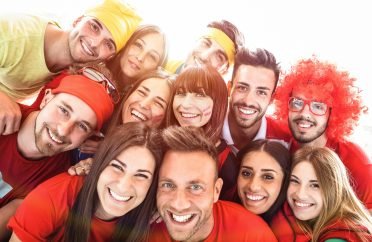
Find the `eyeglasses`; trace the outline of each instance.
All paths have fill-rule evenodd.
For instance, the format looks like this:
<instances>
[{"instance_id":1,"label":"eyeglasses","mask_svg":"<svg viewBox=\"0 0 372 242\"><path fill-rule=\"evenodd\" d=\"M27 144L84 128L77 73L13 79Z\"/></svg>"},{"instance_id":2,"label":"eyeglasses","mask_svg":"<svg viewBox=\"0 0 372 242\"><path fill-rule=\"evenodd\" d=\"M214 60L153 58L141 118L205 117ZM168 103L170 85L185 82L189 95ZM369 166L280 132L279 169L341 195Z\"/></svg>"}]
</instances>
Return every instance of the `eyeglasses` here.
<instances>
[{"instance_id":1,"label":"eyeglasses","mask_svg":"<svg viewBox=\"0 0 372 242\"><path fill-rule=\"evenodd\" d=\"M314 115L321 116L325 115L328 109L328 105L325 103L317 101L313 101L305 100L295 97L291 97L289 100L288 105L289 110L295 112L300 112L304 109L305 105L309 105L310 112L314 114Z\"/></svg>"},{"instance_id":2,"label":"eyeglasses","mask_svg":"<svg viewBox=\"0 0 372 242\"><path fill-rule=\"evenodd\" d=\"M119 102L120 98L120 95L117 89L112 81L101 72L91 67L85 67L78 71L80 73L88 78L101 84L104 86L107 93L112 99L115 104Z\"/></svg>"}]
</instances>

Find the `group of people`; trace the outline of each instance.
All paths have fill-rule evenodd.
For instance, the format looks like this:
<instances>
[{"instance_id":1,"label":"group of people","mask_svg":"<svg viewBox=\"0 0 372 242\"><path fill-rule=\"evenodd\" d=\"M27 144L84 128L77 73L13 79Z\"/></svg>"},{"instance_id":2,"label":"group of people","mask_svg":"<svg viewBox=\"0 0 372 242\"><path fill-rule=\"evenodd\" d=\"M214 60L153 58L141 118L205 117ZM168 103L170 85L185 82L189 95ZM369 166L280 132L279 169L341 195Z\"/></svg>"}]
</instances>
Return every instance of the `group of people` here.
<instances>
[{"instance_id":1,"label":"group of people","mask_svg":"<svg viewBox=\"0 0 372 242\"><path fill-rule=\"evenodd\" d=\"M229 20L212 21L184 61L169 60L166 35L157 25L141 25L141 16L130 6L120 0L104 0L101 4L90 8L74 22L70 30L62 30L55 21L32 15L0 15L0 240L23 241L332 241L372 241L372 211L371 162L360 146L347 140L355 127L360 116L367 108L363 104L354 78L331 63L312 57L299 60L287 73L282 73L274 54L265 49L250 50L245 46L243 34ZM34 95L34 103L26 105L20 103ZM274 105L274 114L265 114L270 105ZM224 79L230 68L232 73L228 80Z\"/></svg>"}]
</instances>

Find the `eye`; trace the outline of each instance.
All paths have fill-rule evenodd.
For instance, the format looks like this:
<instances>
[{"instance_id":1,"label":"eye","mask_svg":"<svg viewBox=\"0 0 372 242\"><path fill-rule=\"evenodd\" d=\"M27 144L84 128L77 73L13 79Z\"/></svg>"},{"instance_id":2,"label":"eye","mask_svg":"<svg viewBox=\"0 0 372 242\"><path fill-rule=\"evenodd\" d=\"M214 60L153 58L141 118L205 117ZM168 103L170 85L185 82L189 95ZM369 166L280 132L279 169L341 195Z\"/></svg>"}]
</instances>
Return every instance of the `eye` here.
<instances>
[{"instance_id":1,"label":"eye","mask_svg":"<svg viewBox=\"0 0 372 242\"><path fill-rule=\"evenodd\" d=\"M62 106L58 106L59 109L61 114L65 115L63 116L68 116L69 114L68 110Z\"/></svg>"},{"instance_id":2,"label":"eye","mask_svg":"<svg viewBox=\"0 0 372 242\"><path fill-rule=\"evenodd\" d=\"M158 101L155 101L155 105L163 109L165 109L165 108L162 102Z\"/></svg>"},{"instance_id":3,"label":"eye","mask_svg":"<svg viewBox=\"0 0 372 242\"><path fill-rule=\"evenodd\" d=\"M173 183L169 182L164 182L160 184L160 188L162 188L166 190L170 190L175 188L175 185Z\"/></svg>"},{"instance_id":4,"label":"eye","mask_svg":"<svg viewBox=\"0 0 372 242\"><path fill-rule=\"evenodd\" d=\"M198 184L192 184L190 187L191 190L196 191L202 190L202 186Z\"/></svg>"},{"instance_id":5,"label":"eye","mask_svg":"<svg viewBox=\"0 0 372 242\"><path fill-rule=\"evenodd\" d=\"M303 101L300 99L296 99L296 98L292 100L292 106L296 108L301 108L303 105Z\"/></svg>"},{"instance_id":6,"label":"eye","mask_svg":"<svg viewBox=\"0 0 372 242\"><path fill-rule=\"evenodd\" d=\"M206 94L203 92L199 92L194 94L196 95L194 96L199 97L206 97Z\"/></svg>"},{"instance_id":7,"label":"eye","mask_svg":"<svg viewBox=\"0 0 372 242\"><path fill-rule=\"evenodd\" d=\"M78 123L78 125L79 129L80 129L85 132L87 133L89 130L89 129L86 124L82 123Z\"/></svg>"},{"instance_id":8,"label":"eye","mask_svg":"<svg viewBox=\"0 0 372 242\"><path fill-rule=\"evenodd\" d=\"M245 86L240 85L238 86L237 87L238 91L243 92L249 91L247 90L249 89Z\"/></svg>"},{"instance_id":9,"label":"eye","mask_svg":"<svg viewBox=\"0 0 372 242\"><path fill-rule=\"evenodd\" d=\"M106 41L106 45L107 47L110 51L114 51L115 49L115 48L114 44L110 41Z\"/></svg>"},{"instance_id":10,"label":"eye","mask_svg":"<svg viewBox=\"0 0 372 242\"><path fill-rule=\"evenodd\" d=\"M252 171L245 169L241 171L241 175L244 177L251 177L252 175Z\"/></svg>"},{"instance_id":11,"label":"eye","mask_svg":"<svg viewBox=\"0 0 372 242\"><path fill-rule=\"evenodd\" d=\"M140 49L144 48L143 47L142 43L138 41L136 41L133 45Z\"/></svg>"},{"instance_id":12,"label":"eye","mask_svg":"<svg viewBox=\"0 0 372 242\"><path fill-rule=\"evenodd\" d=\"M141 173L139 173L134 176L144 179L149 179L149 176L145 174Z\"/></svg>"},{"instance_id":13,"label":"eye","mask_svg":"<svg viewBox=\"0 0 372 242\"><path fill-rule=\"evenodd\" d=\"M257 93L258 96L267 96L267 92L262 90L258 90Z\"/></svg>"},{"instance_id":14,"label":"eye","mask_svg":"<svg viewBox=\"0 0 372 242\"><path fill-rule=\"evenodd\" d=\"M299 181L297 179L291 178L290 181L290 183L297 184L299 184Z\"/></svg>"},{"instance_id":15,"label":"eye","mask_svg":"<svg viewBox=\"0 0 372 242\"><path fill-rule=\"evenodd\" d=\"M203 38L200 43L201 43L201 46L206 47L210 47L211 46L211 42L207 39Z\"/></svg>"},{"instance_id":16,"label":"eye","mask_svg":"<svg viewBox=\"0 0 372 242\"><path fill-rule=\"evenodd\" d=\"M151 60L151 61L156 62L158 62L159 61L157 56L153 54L150 54L149 56Z\"/></svg>"},{"instance_id":17,"label":"eye","mask_svg":"<svg viewBox=\"0 0 372 242\"><path fill-rule=\"evenodd\" d=\"M186 93L185 92L182 88L179 88L176 92L176 94L174 95L181 96L185 96Z\"/></svg>"},{"instance_id":18,"label":"eye","mask_svg":"<svg viewBox=\"0 0 372 242\"><path fill-rule=\"evenodd\" d=\"M320 188L319 184L317 183L311 183L310 186L311 188L315 188L316 189Z\"/></svg>"},{"instance_id":19,"label":"eye","mask_svg":"<svg viewBox=\"0 0 372 242\"><path fill-rule=\"evenodd\" d=\"M273 180L274 178L272 175L266 174L264 176L263 174L263 179L266 180Z\"/></svg>"},{"instance_id":20,"label":"eye","mask_svg":"<svg viewBox=\"0 0 372 242\"><path fill-rule=\"evenodd\" d=\"M144 97L145 95L146 97L146 93L142 90L137 90L137 91L139 95Z\"/></svg>"},{"instance_id":21,"label":"eye","mask_svg":"<svg viewBox=\"0 0 372 242\"><path fill-rule=\"evenodd\" d=\"M115 161L113 161L109 164L116 169L116 170L124 172L124 168L119 164Z\"/></svg>"},{"instance_id":22,"label":"eye","mask_svg":"<svg viewBox=\"0 0 372 242\"><path fill-rule=\"evenodd\" d=\"M227 61L226 57L222 53L218 53L216 56L216 58L219 63L223 63Z\"/></svg>"},{"instance_id":23,"label":"eye","mask_svg":"<svg viewBox=\"0 0 372 242\"><path fill-rule=\"evenodd\" d=\"M90 25L91 27L91 28L94 32L98 32L99 30L99 28L97 24L93 22L92 21Z\"/></svg>"}]
</instances>

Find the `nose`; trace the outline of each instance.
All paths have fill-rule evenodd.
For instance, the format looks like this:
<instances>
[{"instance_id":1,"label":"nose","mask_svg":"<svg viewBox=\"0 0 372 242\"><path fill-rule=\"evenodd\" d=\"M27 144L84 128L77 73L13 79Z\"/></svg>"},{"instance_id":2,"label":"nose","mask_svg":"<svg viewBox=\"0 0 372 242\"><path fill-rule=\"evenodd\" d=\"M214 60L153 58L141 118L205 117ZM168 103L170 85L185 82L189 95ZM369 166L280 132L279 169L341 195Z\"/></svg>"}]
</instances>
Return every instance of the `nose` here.
<instances>
[{"instance_id":1,"label":"nose","mask_svg":"<svg viewBox=\"0 0 372 242\"><path fill-rule=\"evenodd\" d=\"M310 108L309 104L305 103L307 104L304 104L304 106L301 112L299 113L301 114L307 118L311 117L310 116Z\"/></svg>"},{"instance_id":2,"label":"nose","mask_svg":"<svg viewBox=\"0 0 372 242\"><path fill-rule=\"evenodd\" d=\"M175 195L171 202L171 206L175 209L179 211L187 209L190 207L190 202L187 197L187 194L184 192L186 191L178 190Z\"/></svg>"},{"instance_id":3,"label":"nose","mask_svg":"<svg viewBox=\"0 0 372 242\"><path fill-rule=\"evenodd\" d=\"M68 121L62 122L58 125L57 130L59 136L66 136L72 132L74 126L74 122L69 120Z\"/></svg>"},{"instance_id":4,"label":"nose","mask_svg":"<svg viewBox=\"0 0 372 242\"><path fill-rule=\"evenodd\" d=\"M206 49L204 50L199 53L199 57L203 63L211 63L210 59L212 54L212 51L210 49Z\"/></svg>"},{"instance_id":5,"label":"nose","mask_svg":"<svg viewBox=\"0 0 372 242\"><path fill-rule=\"evenodd\" d=\"M144 109L149 109L151 105L151 99L147 97L147 98L142 99L139 103L140 107Z\"/></svg>"},{"instance_id":6,"label":"nose","mask_svg":"<svg viewBox=\"0 0 372 242\"><path fill-rule=\"evenodd\" d=\"M123 173L119 175L118 180L118 190L122 192L127 192L132 185L131 177L127 174L124 171Z\"/></svg>"},{"instance_id":7,"label":"nose","mask_svg":"<svg viewBox=\"0 0 372 242\"><path fill-rule=\"evenodd\" d=\"M297 185L297 190L295 192L296 196L300 199L305 199L307 194L306 189L306 187L302 185L298 186Z\"/></svg>"},{"instance_id":8,"label":"nose","mask_svg":"<svg viewBox=\"0 0 372 242\"><path fill-rule=\"evenodd\" d=\"M141 50L141 51L137 53L136 57L139 62L143 62L144 59L146 54L145 51Z\"/></svg>"},{"instance_id":9,"label":"nose","mask_svg":"<svg viewBox=\"0 0 372 242\"><path fill-rule=\"evenodd\" d=\"M258 177L256 176L255 176L251 178L248 184L249 190L253 192L258 192L261 188L261 182L260 182Z\"/></svg>"},{"instance_id":10,"label":"nose","mask_svg":"<svg viewBox=\"0 0 372 242\"><path fill-rule=\"evenodd\" d=\"M181 106L185 108L191 107L193 102L193 97L192 99L191 93L186 93L181 102Z\"/></svg>"}]
</instances>

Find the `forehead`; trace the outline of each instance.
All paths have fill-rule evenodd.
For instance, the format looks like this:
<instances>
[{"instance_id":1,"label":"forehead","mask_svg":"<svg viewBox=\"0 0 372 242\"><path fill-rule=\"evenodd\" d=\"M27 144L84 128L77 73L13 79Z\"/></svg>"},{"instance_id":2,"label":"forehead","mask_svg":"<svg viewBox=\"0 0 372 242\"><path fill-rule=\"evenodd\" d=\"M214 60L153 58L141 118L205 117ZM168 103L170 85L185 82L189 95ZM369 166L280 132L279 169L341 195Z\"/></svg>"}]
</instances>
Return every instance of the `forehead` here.
<instances>
[{"instance_id":1,"label":"forehead","mask_svg":"<svg viewBox=\"0 0 372 242\"><path fill-rule=\"evenodd\" d=\"M300 179L304 181L315 180L317 180L317 178L313 165L309 162L311 161L304 160L300 162L293 168L292 174L296 176Z\"/></svg>"},{"instance_id":2,"label":"forehead","mask_svg":"<svg viewBox=\"0 0 372 242\"><path fill-rule=\"evenodd\" d=\"M127 169L136 170L151 170L151 171L155 169L155 160L152 154L147 148L139 146L132 146L122 151L117 155L117 159L124 163L125 164Z\"/></svg>"},{"instance_id":3,"label":"forehead","mask_svg":"<svg viewBox=\"0 0 372 242\"><path fill-rule=\"evenodd\" d=\"M234 84L240 83L245 84L247 84L251 86L258 86L268 88L273 91L275 84L275 75L274 71L264 67L258 66L244 65L240 65L236 73L234 80Z\"/></svg>"},{"instance_id":4,"label":"forehead","mask_svg":"<svg viewBox=\"0 0 372 242\"><path fill-rule=\"evenodd\" d=\"M251 151L244 156L242 161L242 165L251 167L255 170L267 169L271 169L277 171L281 171L281 168L278 162L270 155L267 152L263 151Z\"/></svg>"},{"instance_id":5,"label":"forehead","mask_svg":"<svg viewBox=\"0 0 372 242\"><path fill-rule=\"evenodd\" d=\"M205 41L210 42L210 46L207 48L212 49L217 52L217 51L221 51L222 53L226 55L226 53L223 47L215 40L211 38L203 37L201 37L198 43L200 45L202 45L202 42Z\"/></svg>"},{"instance_id":6,"label":"forehead","mask_svg":"<svg viewBox=\"0 0 372 242\"><path fill-rule=\"evenodd\" d=\"M150 92L157 96L169 96L170 88L167 80L162 78L153 77L145 80L139 85L137 89L141 88L145 88L149 89Z\"/></svg>"},{"instance_id":7,"label":"forehead","mask_svg":"<svg viewBox=\"0 0 372 242\"><path fill-rule=\"evenodd\" d=\"M171 179L177 183L186 183L192 181L201 181L205 183L213 183L215 176L215 171L216 167L215 162L206 152L196 151L191 152L169 151L165 155L162 165L160 169L159 178L162 179Z\"/></svg>"}]
</instances>

